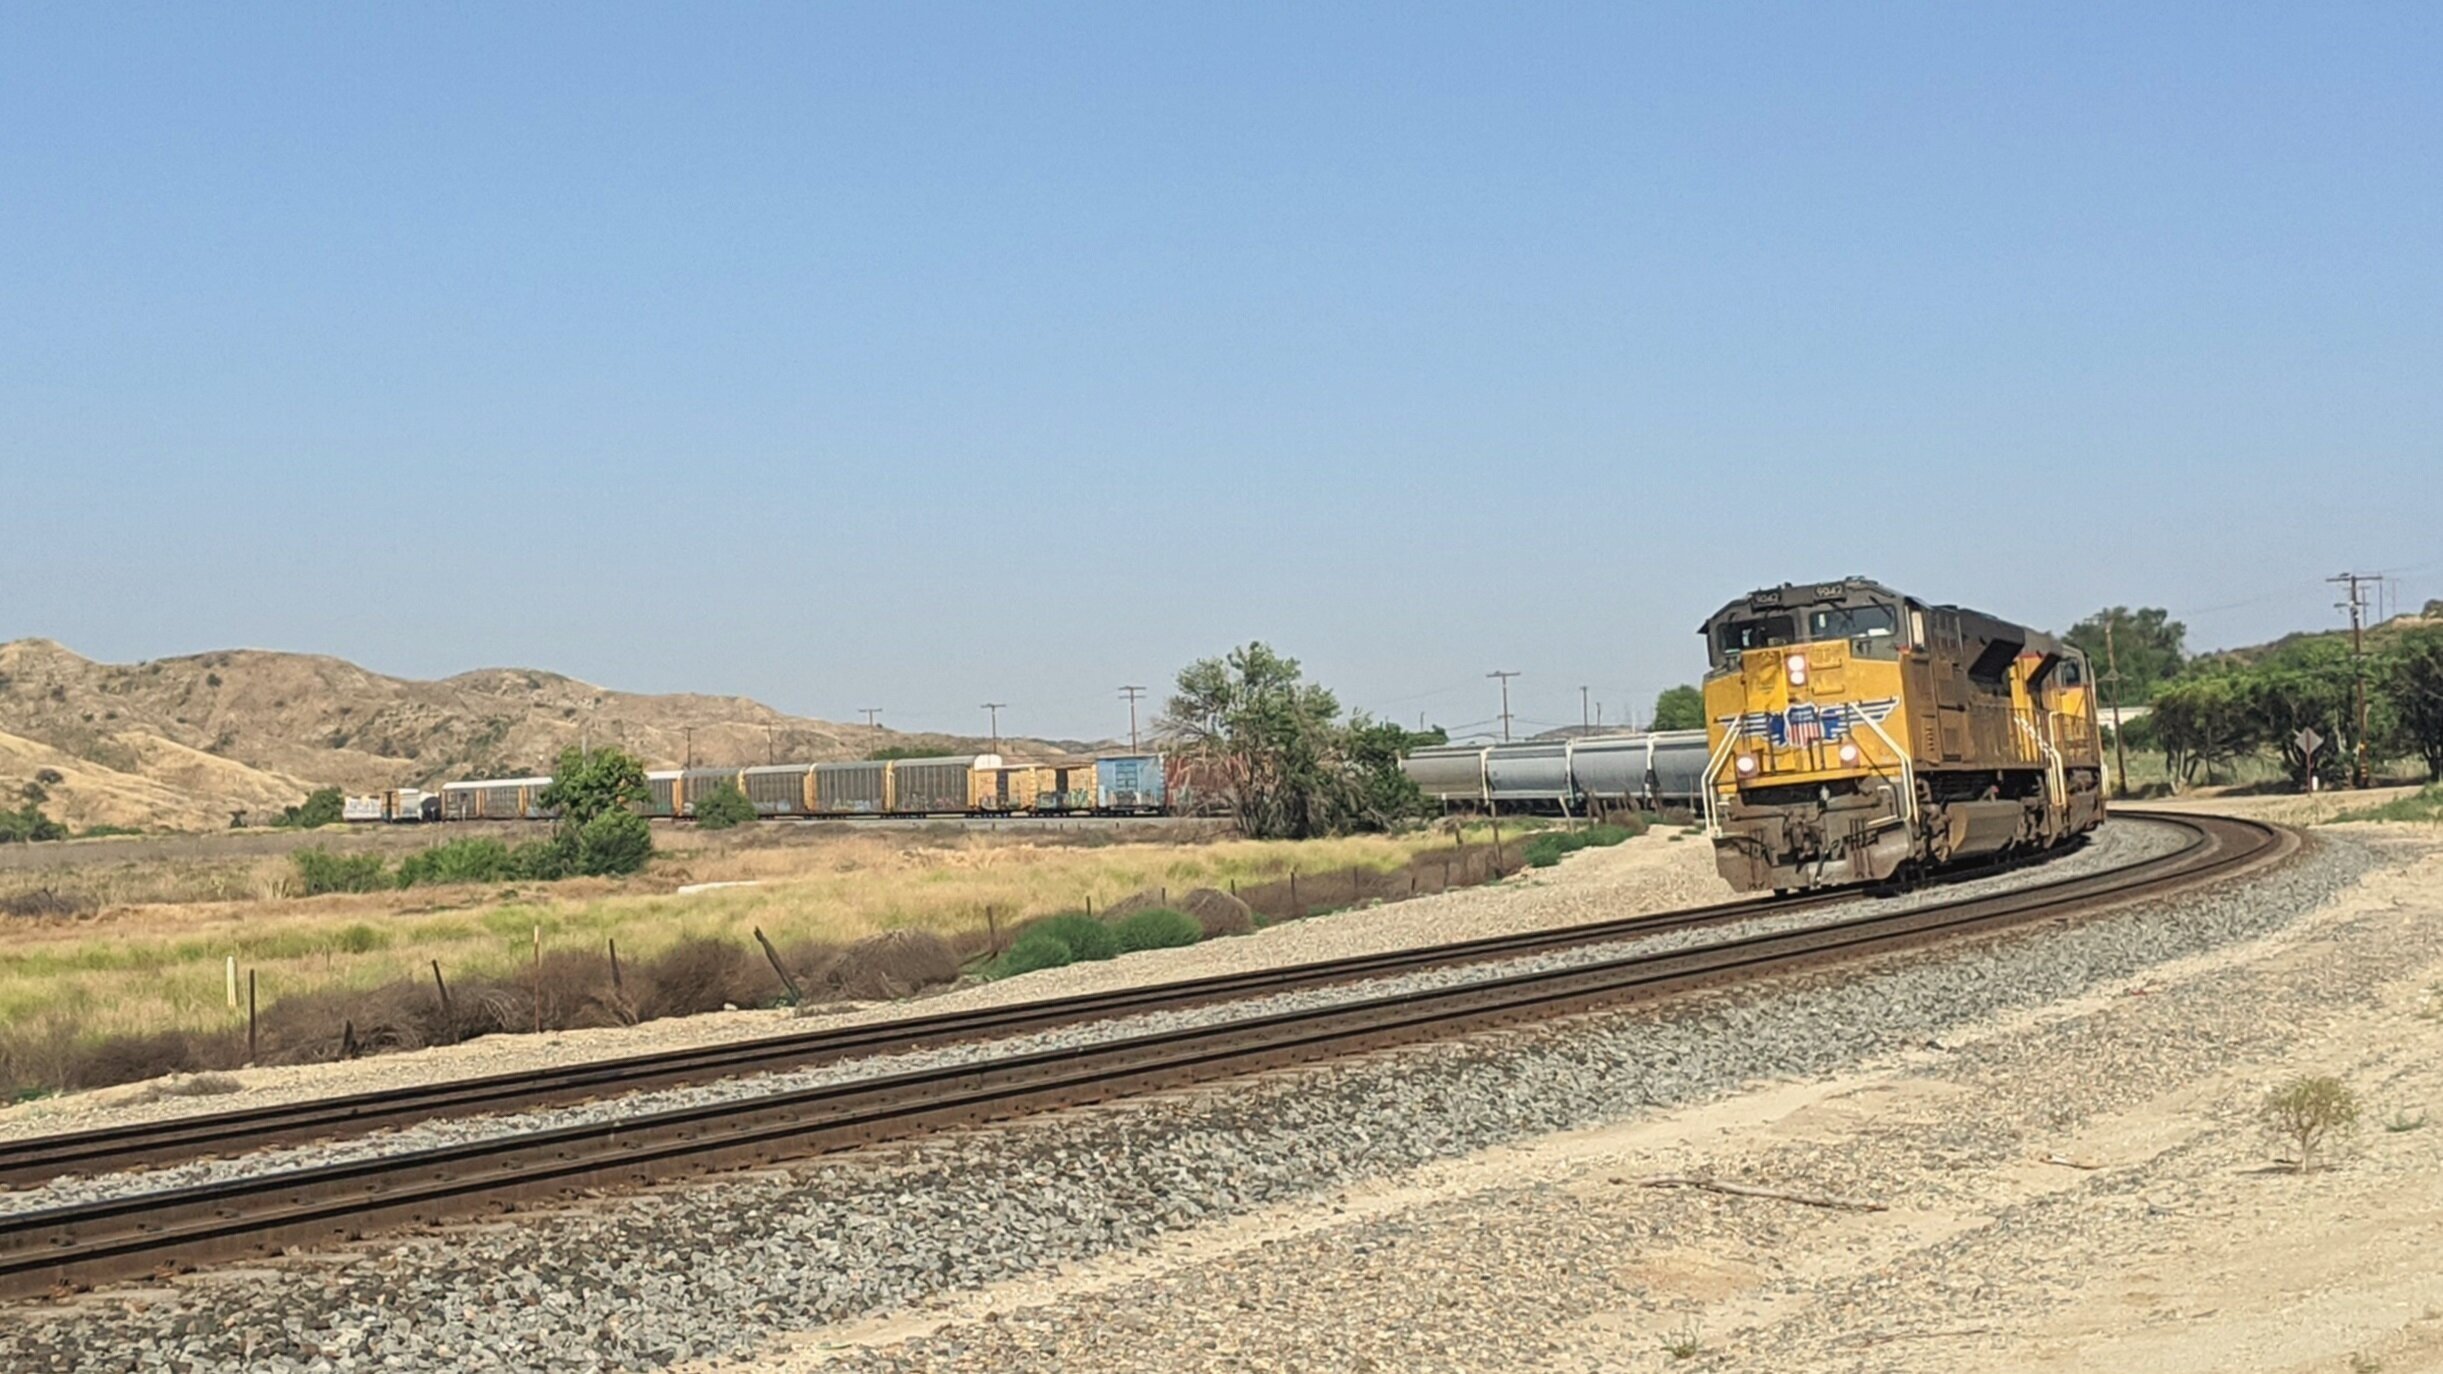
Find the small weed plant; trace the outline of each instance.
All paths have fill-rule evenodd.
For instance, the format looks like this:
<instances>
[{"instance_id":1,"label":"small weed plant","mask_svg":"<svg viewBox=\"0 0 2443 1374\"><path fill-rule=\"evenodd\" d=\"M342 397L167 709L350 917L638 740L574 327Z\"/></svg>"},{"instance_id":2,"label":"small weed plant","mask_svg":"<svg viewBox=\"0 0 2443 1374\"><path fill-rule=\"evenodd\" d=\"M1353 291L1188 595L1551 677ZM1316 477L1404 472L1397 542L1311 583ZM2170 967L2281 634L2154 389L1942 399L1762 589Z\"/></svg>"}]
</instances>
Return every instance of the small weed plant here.
<instances>
[{"instance_id":1,"label":"small weed plant","mask_svg":"<svg viewBox=\"0 0 2443 1374\"><path fill-rule=\"evenodd\" d=\"M1552 867L1565 855L1586 848L1615 846L1642 832L1646 827L1641 819L1631 824L1609 822L1580 829L1539 833L1527 842L1523 852L1529 865L1535 867Z\"/></svg>"},{"instance_id":2,"label":"small weed plant","mask_svg":"<svg viewBox=\"0 0 2443 1374\"><path fill-rule=\"evenodd\" d=\"M2299 1075L2268 1092L2259 1113L2267 1129L2296 1148L2296 1172L2303 1174L2313 1169L2316 1152L2334 1139L2355 1129L2362 1111L2354 1093L2338 1079L2327 1075Z\"/></svg>"},{"instance_id":3,"label":"small weed plant","mask_svg":"<svg viewBox=\"0 0 2443 1374\"><path fill-rule=\"evenodd\" d=\"M989 968L988 976L998 978L1081 962L1101 960L1141 950L1178 947L1196 943L1205 936L1202 924L1194 917L1170 908L1155 908L1134 913L1110 923L1077 911L1053 916L1026 928L1009 950Z\"/></svg>"},{"instance_id":4,"label":"small weed plant","mask_svg":"<svg viewBox=\"0 0 2443 1374\"><path fill-rule=\"evenodd\" d=\"M1692 1316L1664 1340L1663 1347L1665 1352L1672 1360L1688 1360L1702 1352L1702 1334L1700 1321Z\"/></svg>"}]
</instances>

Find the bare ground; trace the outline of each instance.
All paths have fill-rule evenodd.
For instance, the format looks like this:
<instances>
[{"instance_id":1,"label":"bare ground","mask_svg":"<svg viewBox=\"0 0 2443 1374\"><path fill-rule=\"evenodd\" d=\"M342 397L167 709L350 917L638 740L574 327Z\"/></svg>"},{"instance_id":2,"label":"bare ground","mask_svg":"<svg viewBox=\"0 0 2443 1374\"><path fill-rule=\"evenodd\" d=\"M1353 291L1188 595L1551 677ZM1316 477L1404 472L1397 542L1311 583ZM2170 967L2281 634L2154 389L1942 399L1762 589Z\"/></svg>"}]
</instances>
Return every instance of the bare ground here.
<instances>
[{"instance_id":1,"label":"bare ground","mask_svg":"<svg viewBox=\"0 0 2443 1374\"><path fill-rule=\"evenodd\" d=\"M2443 1371L2443 1119L2443 1063L2443 843L2405 827L2367 828L2408 853L2312 917L2270 938L2169 965L2070 1002L1997 1019L1899 1061L1821 1082L1781 1083L1657 1118L1486 1153L1341 1197L1332 1208L1289 1207L1198 1230L1134 1254L820 1332L756 1365L767 1372L821 1369L840 1350L892 1351L914 1336L946 1337L967 1355L958 1368L1101 1370L1411 1369L2005 1371ZM2324 1170L2292 1174L2254 1116L2267 1085L2304 1072L2338 1074L2366 1101L2370 1118ZM1665 1176L1708 1177L1881 1211L1641 1184Z\"/></svg>"}]
</instances>

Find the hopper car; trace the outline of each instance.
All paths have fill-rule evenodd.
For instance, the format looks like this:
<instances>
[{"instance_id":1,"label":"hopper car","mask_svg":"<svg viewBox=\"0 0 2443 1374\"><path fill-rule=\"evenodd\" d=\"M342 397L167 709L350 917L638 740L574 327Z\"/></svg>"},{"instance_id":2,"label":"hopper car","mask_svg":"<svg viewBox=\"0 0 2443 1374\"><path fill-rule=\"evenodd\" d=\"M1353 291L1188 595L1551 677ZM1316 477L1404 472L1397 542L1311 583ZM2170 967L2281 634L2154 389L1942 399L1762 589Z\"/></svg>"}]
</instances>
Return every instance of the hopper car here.
<instances>
[{"instance_id":1,"label":"hopper car","mask_svg":"<svg viewBox=\"0 0 2443 1374\"><path fill-rule=\"evenodd\" d=\"M1759 589L1725 606L1701 626L1711 664L1703 685L1708 747L1699 793L1719 872L1739 891L1788 890L1854 883L1886 883L1963 859L2040 851L2071 842L2101 822L2105 809L2092 671L2081 651L2051 635L1964 607L1929 603L1865 578Z\"/></svg>"},{"instance_id":2,"label":"hopper car","mask_svg":"<svg viewBox=\"0 0 2443 1374\"><path fill-rule=\"evenodd\" d=\"M1600 810L1690 808L1699 806L1707 751L1706 731L1649 732L1503 743L1432 746L1415 750L1403 763L1403 771L1433 801L1450 810L1581 815Z\"/></svg>"}]
</instances>

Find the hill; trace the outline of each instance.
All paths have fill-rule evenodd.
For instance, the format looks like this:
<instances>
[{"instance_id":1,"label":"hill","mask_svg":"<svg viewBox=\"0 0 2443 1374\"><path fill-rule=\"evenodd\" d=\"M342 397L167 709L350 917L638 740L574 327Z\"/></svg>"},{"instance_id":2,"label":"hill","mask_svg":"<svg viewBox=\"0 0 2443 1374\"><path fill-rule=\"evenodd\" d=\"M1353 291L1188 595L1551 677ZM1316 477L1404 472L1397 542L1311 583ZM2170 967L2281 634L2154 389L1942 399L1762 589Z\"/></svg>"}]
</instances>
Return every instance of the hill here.
<instances>
[{"instance_id":1,"label":"hill","mask_svg":"<svg viewBox=\"0 0 2443 1374\"><path fill-rule=\"evenodd\" d=\"M961 753L986 747L979 738L900 732L792 716L744 697L625 694L538 669L482 669L435 682L389 677L333 657L254 650L230 650L123 665L97 663L47 639L0 643L0 799L14 804L18 788L47 768L63 780L48 786L47 813L78 827L104 824L193 829L226 827L233 811L258 821L322 785L356 792L543 771L560 750L585 738L626 748L652 766L855 759L887 747ZM1004 738L1002 750L1015 757L1046 757L1092 747L1080 742Z\"/></svg>"}]
</instances>

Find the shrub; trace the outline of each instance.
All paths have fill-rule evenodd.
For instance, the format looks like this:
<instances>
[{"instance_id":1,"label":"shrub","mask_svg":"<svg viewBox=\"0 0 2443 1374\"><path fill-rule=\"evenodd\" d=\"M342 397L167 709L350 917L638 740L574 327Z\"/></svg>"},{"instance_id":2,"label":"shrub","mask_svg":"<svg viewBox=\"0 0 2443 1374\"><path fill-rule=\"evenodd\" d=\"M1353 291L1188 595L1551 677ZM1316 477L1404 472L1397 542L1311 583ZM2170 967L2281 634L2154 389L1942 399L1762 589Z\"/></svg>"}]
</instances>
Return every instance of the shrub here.
<instances>
[{"instance_id":1,"label":"shrub","mask_svg":"<svg viewBox=\"0 0 2443 1374\"><path fill-rule=\"evenodd\" d=\"M933 932L908 929L887 932L855 943L832 964L824 975L823 986L834 995L855 1000L884 1000L907 996L928 988L958 981L959 959L947 941Z\"/></svg>"},{"instance_id":2,"label":"shrub","mask_svg":"<svg viewBox=\"0 0 2443 1374\"><path fill-rule=\"evenodd\" d=\"M67 838L68 830L65 825L46 816L35 803L29 802L16 811L0 810L0 843L43 842Z\"/></svg>"},{"instance_id":3,"label":"shrub","mask_svg":"<svg viewBox=\"0 0 2443 1374\"><path fill-rule=\"evenodd\" d=\"M1077 961L1093 961L1111 958L1121 951L1118 941L1112 929L1096 918L1082 913L1063 913L1046 919L1031 928L1030 934L1039 932L1059 940L1068 947Z\"/></svg>"},{"instance_id":4,"label":"shrub","mask_svg":"<svg viewBox=\"0 0 2443 1374\"><path fill-rule=\"evenodd\" d=\"M510 849L505 876L509 879L525 881L556 881L577 872L577 845L567 834L555 834L552 838L528 841Z\"/></svg>"},{"instance_id":5,"label":"shrub","mask_svg":"<svg viewBox=\"0 0 2443 1374\"><path fill-rule=\"evenodd\" d=\"M2315 1150L2332 1137L2353 1130L2361 1113L2357 1099L2347 1086L2332 1076L2297 1076L2269 1092L2259 1111L2267 1128L2297 1148L2296 1170L2302 1174L2312 1169Z\"/></svg>"},{"instance_id":6,"label":"shrub","mask_svg":"<svg viewBox=\"0 0 2443 1374\"><path fill-rule=\"evenodd\" d=\"M640 962L628 977L630 995L640 1020L696 1014L771 1000L766 987L772 980L768 969L742 945L697 936L679 942L659 954Z\"/></svg>"},{"instance_id":7,"label":"shrub","mask_svg":"<svg viewBox=\"0 0 2443 1374\"><path fill-rule=\"evenodd\" d=\"M403 888L444 883L475 883L505 881L513 875L511 850L502 841L486 838L459 839L422 850L402 860L397 875L397 885Z\"/></svg>"},{"instance_id":8,"label":"shrub","mask_svg":"<svg viewBox=\"0 0 2443 1374\"><path fill-rule=\"evenodd\" d=\"M709 830L722 830L753 822L759 817L754 804L734 784L723 782L692 802L694 815L698 827Z\"/></svg>"},{"instance_id":9,"label":"shrub","mask_svg":"<svg viewBox=\"0 0 2443 1374\"><path fill-rule=\"evenodd\" d=\"M340 788L326 787L312 792L301 804L287 807L275 824L287 828L313 828L339 822L343 816L344 798Z\"/></svg>"},{"instance_id":10,"label":"shrub","mask_svg":"<svg viewBox=\"0 0 2443 1374\"><path fill-rule=\"evenodd\" d=\"M306 896L329 893L377 891L393 885L384 860L379 854L335 854L320 848L301 850L292 856L301 878Z\"/></svg>"},{"instance_id":11,"label":"shrub","mask_svg":"<svg viewBox=\"0 0 2443 1374\"><path fill-rule=\"evenodd\" d=\"M1200 888L1189 892L1183 902L1184 909L1198 921L1204 938L1242 935L1252 933L1256 927L1252 910L1247 903L1230 893L1210 888Z\"/></svg>"},{"instance_id":12,"label":"shrub","mask_svg":"<svg viewBox=\"0 0 2443 1374\"><path fill-rule=\"evenodd\" d=\"M85 1045L72 1052L65 1067L63 1087L83 1089L115 1085L177 1073L193 1074L232 1067L242 1058L241 1037L231 1032L163 1031L112 1036Z\"/></svg>"},{"instance_id":13,"label":"shrub","mask_svg":"<svg viewBox=\"0 0 2443 1374\"><path fill-rule=\"evenodd\" d=\"M1021 936L995 966L992 976L1003 977L1068 965L1076 961L1076 955L1065 941L1038 926Z\"/></svg>"},{"instance_id":14,"label":"shrub","mask_svg":"<svg viewBox=\"0 0 2443 1374\"><path fill-rule=\"evenodd\" d=\"M1156 909L1137 913L1120 921L1112 931L1122 953L1193 945L1203 937L1203 929L1197 919L1183 912L1167 909Z\"/></svg>"},{"instance_id":15,"label":"shrub","mask_svg":"<svg viewBox=\"0 0 2443 1374\"><path fill-rule=\"evenodd\" d=\"M575 870L589 876L611 876L633 873L643 868L651 858L653 848L649 824L644 817L625 810L611 810L600 813L576 829Z\"/></svg>"},{"instance_id":16,"label":"shrub","mask_svg":"<svg viewBox=\"0 0 2443 1374\"><path fill-rule=\"evenodd\" d=\"M99 902L88 893L63 893L50 886L0 897L0 915L36 919L66 919L90 914L99 908Z\"/></svg>"}]
</instances>

